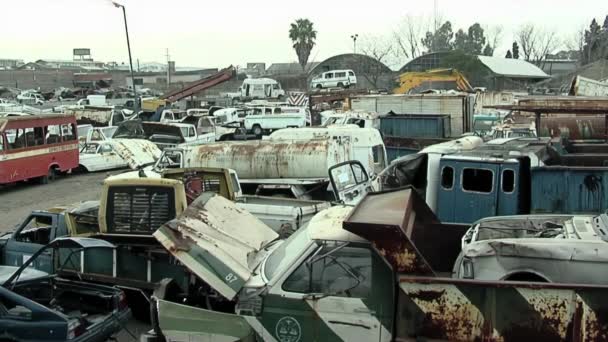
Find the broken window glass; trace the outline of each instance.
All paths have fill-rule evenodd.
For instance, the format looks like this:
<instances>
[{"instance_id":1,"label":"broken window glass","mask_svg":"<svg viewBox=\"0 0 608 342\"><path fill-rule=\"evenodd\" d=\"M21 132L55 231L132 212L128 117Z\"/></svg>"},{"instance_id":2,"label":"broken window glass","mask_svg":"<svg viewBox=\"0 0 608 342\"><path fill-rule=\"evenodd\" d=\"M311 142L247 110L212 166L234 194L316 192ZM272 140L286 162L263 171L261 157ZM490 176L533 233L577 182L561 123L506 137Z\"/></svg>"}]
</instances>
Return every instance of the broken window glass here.
<instances>
[{"instance_id":1,"label":"broken window glass","mask_svg":"<svg viewBox=\"0 0 608 342\"><path fill-rule=\"evenodd\" d=\"M444 167L442 170L441 183L442 187L446 190L450 190L453 188L454 180L454 170L453 168L448 166L449 167Z\"/></svg>"},{"instance_id":2,"label":"broken window glass","mask_svg":"<svg viewBox=\"0 0 608 342\"><path fill-rule=\"evenodd\" d=\"M371 285L372 263L370 250L366 248L346 246L341 248L332 243L326 246L318 253L312 255L310 259L302 264L287 278L282 287L284 291L300 293L317 293L335 296L366 298L370 296Z\"/></svg>"},{"instance_id":3,"label":"broken window glass","mask_svg":"<svg viewBox=\"0 0 608 342\"><path fill-rule=\"evenodd\" d=\"M52 217L48 216L32 216L23 228L16 235L15 240L21 242L32 243L44 245L48 244L50 240L52 225Z\"/></svg>"},{"instance_id":4,"label":"broken window glass","mask_svg":"<svg viewBox=\"0 0 608 342\"><path fill-rule=\"evenodd\" d=\"M478 169L467 168L463 169L462 184L462 189L465 191L485 193L491 193L493 189L493 178L494 176L493 171L486 169Z\"/></svg>"},{"instance_id":5,"label":"broken window glass","mask_svg":"<svg viewBox=\"0 0 608 342\"><path fill-rule=\"evenodd\" d=\"M506 193L511 193L514 191L515 185L515 172L512 170L508 169L503 171L502 178L502 191Z\"/></svg>"}]
</instances>

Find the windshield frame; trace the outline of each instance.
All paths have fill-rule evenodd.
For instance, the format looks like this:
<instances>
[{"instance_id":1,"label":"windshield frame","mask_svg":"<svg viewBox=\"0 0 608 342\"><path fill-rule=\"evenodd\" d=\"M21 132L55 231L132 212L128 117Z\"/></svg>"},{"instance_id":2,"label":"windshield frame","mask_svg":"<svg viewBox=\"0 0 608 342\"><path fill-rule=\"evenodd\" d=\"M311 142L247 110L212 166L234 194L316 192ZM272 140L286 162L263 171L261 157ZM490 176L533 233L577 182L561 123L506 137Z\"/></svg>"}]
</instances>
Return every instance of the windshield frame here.
<instances>
[{"instance_id":1,"label":"windshield frame","mask_svg":"<svg viewBox=\"0 0 608 342\"><path fill-rule=\"evenodd\" d=\"M281 241L268 255L262 263L261 272L260 273L265 283L268 283L283 274L281 271L291 266L295 265L297 260L304 254L314 245L318 246L316 240L312 240L307 232L306 227L295 231L289 238ZM270 268L272 263L274 263L276 257L279 261L273 269ZM291 246L296 250L292 251L291 250L289 255L286 254L287 249Z\"/></svg>"}]
</instances>

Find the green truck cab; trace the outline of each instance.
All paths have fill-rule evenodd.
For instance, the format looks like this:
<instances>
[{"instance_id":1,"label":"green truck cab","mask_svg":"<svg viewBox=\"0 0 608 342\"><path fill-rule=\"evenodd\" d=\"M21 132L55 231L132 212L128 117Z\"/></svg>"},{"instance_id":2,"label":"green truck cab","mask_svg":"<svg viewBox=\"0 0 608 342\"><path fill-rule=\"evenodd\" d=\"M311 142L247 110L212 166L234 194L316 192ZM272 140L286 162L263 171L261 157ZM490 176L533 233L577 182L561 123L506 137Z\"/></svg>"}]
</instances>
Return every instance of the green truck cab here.
<instances>
[{"instance_id":1,"label":"green truck cab","mask_svg":"<svg viewBox=\"0 0 608 342\"><path fill-rule=\"evenodd\" d=\"M608 287L600 286L507 282L484 282L451 278L451 271L460 249L460 240L467 227L441 224L414 189L406 188L397 191L367 194L355 207L336 206L318 213L309 224L285 240L278 239L275 233L250 214L236 210L235 205L218 196L202 195L177 218L163 225L153 235L172 254L227 301L234 303L232 311L213 308L199 308L167 301L160 296L154 298L153 321L156 333L167 341L200 340L281 341L375 341L436 340L462 341L485 340L517 341L538 339L555 341L594 340L608 333L608 321L601 313L608 309ZM334 184L345 184L349 177L337 178ZM354 191L355 184L342 190Z\"/></svg>"}]
</instances>

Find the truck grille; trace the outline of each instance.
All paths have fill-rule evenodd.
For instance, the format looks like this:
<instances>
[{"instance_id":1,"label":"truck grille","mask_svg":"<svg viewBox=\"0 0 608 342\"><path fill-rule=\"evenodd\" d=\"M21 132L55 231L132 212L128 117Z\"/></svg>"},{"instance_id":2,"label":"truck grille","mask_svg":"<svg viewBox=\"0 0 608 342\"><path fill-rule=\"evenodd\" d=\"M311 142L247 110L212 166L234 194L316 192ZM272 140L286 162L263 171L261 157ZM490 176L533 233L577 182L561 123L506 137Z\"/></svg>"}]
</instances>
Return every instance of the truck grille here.
<instances>
[{"instance_id":1,"label":"truck grille","mask_svg":"<svg viewBox=\"0 0 608 342\"><path fill-rule=\"evenodd\" d=\"M170 220L175 218L175 203L172 189L160 187L117 187L109 190L107 209L107 224L109 233L138 234L150 234L156 230L163 224Z\"/></svg>"}]
</instances>

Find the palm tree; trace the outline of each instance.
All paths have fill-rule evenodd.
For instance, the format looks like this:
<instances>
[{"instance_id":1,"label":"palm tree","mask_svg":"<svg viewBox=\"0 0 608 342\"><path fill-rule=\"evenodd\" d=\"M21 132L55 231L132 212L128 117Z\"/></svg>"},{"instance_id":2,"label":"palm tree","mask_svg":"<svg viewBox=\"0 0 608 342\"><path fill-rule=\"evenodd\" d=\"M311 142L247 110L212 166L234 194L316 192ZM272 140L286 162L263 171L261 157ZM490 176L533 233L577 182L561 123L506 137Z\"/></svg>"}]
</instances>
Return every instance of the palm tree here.
<instances>
[{"instance_id":1,"label":"palm tree","mask_svg":"<svg viewBox=\"0 0 608 342\"><path fill-rule=\"evenodd\" d=\"M298 55L298 60L303 70L305 70L311 51L314 46L317 32L313 27L313 23L307 19L297 19L294 24L293 22L289 31L289 36L293 43L293 47Z\"/></svg>"}]
</instances>

